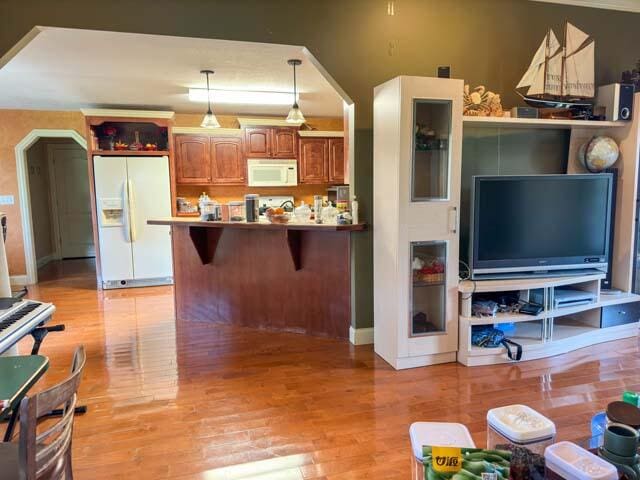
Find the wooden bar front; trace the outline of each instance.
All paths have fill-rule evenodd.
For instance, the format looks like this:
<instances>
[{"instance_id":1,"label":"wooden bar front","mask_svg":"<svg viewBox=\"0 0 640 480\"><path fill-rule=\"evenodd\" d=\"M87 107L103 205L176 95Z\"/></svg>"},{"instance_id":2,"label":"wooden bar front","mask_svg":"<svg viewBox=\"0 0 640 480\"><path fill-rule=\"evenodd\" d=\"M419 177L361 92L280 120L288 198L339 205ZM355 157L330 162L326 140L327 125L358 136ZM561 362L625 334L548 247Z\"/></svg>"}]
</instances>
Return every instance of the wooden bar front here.
<instances>
[{"instance_id":1,"label":"wooden bar front","mask_svg":"<svg viewBox=\"0 0 640 480\"><path fill-rule=\"evenodd\" d=\"M345 228L338 226L282 226L214 223L176 219L171 221L148 221L154 224L170 224L172 229L176 312L176 320L206 321L337 338L348 338L350 322L350 231L365 229L361 224Z\"/></svg>"}]
</instances>

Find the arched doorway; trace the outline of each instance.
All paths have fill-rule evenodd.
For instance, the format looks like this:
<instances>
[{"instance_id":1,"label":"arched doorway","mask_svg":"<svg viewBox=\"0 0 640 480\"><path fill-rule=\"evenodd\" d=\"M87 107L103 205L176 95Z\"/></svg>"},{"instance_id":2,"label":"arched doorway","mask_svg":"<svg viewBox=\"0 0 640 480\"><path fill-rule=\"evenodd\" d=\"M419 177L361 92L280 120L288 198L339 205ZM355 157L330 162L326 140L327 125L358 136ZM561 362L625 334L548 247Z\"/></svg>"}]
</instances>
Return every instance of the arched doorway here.
<instances>
[{"instance_id":1,"label":"arched doorway","mask_svg":"<svg viewBox=\"0 0 640 480\"><path fill-rule=\"evenodd\" d=\"M87 146L86 140L75 130L67 129L62 130L54 129L34 129L27 135L16 145L15 150L18 186L25 257L27 284L33 284L38 282L38 269L34 236L34 230L32 216L31 193L30 191L27 152L33 145L41 139L48 138L59 139L64 138L68 138L73 140L84 149L86 150Z\"/></svg>"}]
</instances>

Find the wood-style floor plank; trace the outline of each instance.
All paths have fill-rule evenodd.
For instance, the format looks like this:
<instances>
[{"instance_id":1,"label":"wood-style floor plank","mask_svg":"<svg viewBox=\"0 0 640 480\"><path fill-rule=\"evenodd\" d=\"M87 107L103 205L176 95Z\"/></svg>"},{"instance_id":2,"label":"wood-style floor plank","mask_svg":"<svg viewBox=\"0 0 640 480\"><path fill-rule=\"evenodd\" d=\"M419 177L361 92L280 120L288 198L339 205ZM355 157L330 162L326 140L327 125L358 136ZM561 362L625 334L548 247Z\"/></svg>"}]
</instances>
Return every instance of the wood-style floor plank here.
<instances>
[{"instance_id":1,"label":"wood-style floor plank","mask_svg":"<svg viewBox=\"0 0 640 480\"><path fill-rule=\"evenodd\" d=\"M640 352L637 338L608 343L545 360L506 365L469 368L453 364L396 372L374 354L371 346L354 347L347 342L204 323L174 322L172 288L162 287L97 292L92 271L87 261L67 261L49 265L40 273L41 283L31 289L30 297L53 302L58 307L53 323L65 323L67 331L48 335L41 352L51 358L50 370L36 388L42 388L64 378L75 346L82 343L87 349L88 361L80 392L80 402L89 406L89 414L76 418L73 449L75 479L218 479L293 480L408 479L410 473L408 427L413 421L449 421L467 424L477 445L485 445L487 409L504 404L525 403L551 417L558 426L558 439L576 439L588 436L590 417L626 390L640 391ZM26 352L31 344L24 340L20 349Z\"/></svg>"}]
</instances>

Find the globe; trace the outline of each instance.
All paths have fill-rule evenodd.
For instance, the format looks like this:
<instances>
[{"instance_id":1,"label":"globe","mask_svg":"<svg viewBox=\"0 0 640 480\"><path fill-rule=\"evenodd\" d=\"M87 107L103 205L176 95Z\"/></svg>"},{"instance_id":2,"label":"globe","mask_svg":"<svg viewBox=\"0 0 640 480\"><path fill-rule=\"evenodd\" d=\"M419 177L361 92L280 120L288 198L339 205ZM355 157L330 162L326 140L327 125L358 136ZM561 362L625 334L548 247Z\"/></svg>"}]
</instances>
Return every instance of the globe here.
<instances>
[{"instance_id":1,"label":"globe","mask_svg":"<svg viewBox=\"0 0 640 480\"><path fill-rule=\"evenodd\" d=\"M589 172L596 173L601 172L610 167L616 162L619 157L619 148L616 142L612 138L604 136L594 136L592 139L580 147L578 154L580 160L583 165Z\"/></svg>"}]
</instances>

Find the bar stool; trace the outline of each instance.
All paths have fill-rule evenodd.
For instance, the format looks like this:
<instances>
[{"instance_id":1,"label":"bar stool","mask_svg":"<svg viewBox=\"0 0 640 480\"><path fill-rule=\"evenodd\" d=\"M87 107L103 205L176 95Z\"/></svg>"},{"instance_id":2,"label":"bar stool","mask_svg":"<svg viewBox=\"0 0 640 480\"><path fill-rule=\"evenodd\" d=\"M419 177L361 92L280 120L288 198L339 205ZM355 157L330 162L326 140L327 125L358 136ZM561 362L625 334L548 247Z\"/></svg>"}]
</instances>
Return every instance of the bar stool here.
<instances>
[{"instance_id":1,"label":"bar stool","mask_svg":"<svg viewBox=\"0 0 640 480\"><path fill-rule=\"evenodd\" d=\"M432 422L416 422L410 425L409 432L412 449L411 461L412 467L412 480L425 480L425 475L423 460L423 446L448 446L466 448L475 448L475 444L466 426L458 423Z\"/></svg>"}]
</instances>

